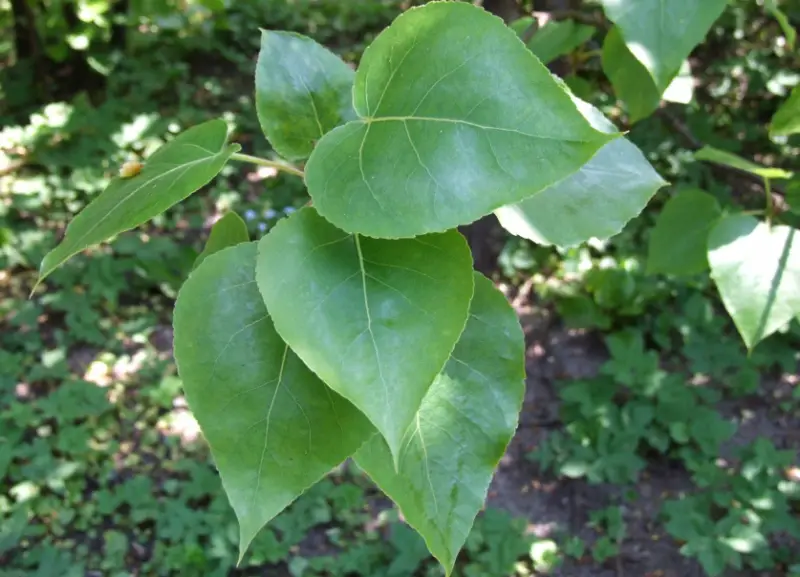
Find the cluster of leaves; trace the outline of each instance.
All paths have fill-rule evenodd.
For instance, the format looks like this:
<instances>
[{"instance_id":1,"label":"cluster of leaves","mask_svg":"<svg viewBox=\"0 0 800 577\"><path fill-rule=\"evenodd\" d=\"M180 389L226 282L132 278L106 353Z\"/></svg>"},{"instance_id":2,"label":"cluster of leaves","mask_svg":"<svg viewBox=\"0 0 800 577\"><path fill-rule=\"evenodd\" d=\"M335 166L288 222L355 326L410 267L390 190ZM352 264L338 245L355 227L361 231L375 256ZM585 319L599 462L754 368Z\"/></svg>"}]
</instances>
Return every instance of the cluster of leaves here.
<instances>
[{"instance_id":1,"label":"cluster of leaves","mask_svg":"<svg viewBox=\"0 0 800 577\"><path fill-rule=\"evenodd\" d=\"M687 466L692 472L693 480L702 490L698 493L664 503L663 510L667 532L684 544L680 551L685 555L697 558L707 573L713 577L722 574L728 566L741 569L744 564L759 570L767 570L779 566L788 566L796 556L787 546L776 547L771 538L780 535L800 539L800 520L797 513L800 502L800 482L784 478L784 473L793 463L796 456L792 451L778 451L770 440L760 438L739 451L737 467L731 469L720 466L717 459L693 456L687 460Z\"/></svg>"},{"instance_id":2,"label":"cluster of leaves","mask_svg":"<svg viewBox=\"0 0 800 577\"><path fill-rule=\"evenodd\" d=\"M511 381L511 370L497 372L497 364L480 360L481 355L511 356L511 338L504 348L487 328L456 327L456 308L465 318L467 309L490 303L507 324L501 333L515 330L485 280L475 277L475 294L462 288L471 283L464 274L467 258L452 237L435 246L451 253L437 261L433 252L404 240L380 240L368 236L407 237L460 225L493 209L507 230L539 243L569 246L594 237L612 236L638 212L663 183L630 140L611 138L616 130L597 110L573 100L595 132L591 161L572 161L572 167L536 183L528 168L530 154L539 154L535 144L487 137L488 148L497 166L478 163L468 153L453 159L434 151L448 149L439 138L454 144L468 131L504 129L490 111L483 111L479 93L471 110L457 88L471 69L482 70L478 55L462 73L457 56L441 57L442 70L431 65L430 77L418 83L419 94L389 87L395 74L399 82L421 72L411 56L405 69L391 59L395 51L414 50L413 35L403 30L400 20L372 45L356 75L329 52L304 38L271 32L264 35L257 77L256 103L262 126L277 151L293 161L303 161L313 152L304 173L315 206L298 212L262 239L258 250L248 242L254 232L264 233L269 225L258 220L262 210L245 212L245 222L231 213L219 222L182 293L176 327L187 335L205 337L190 347L178 341L178 354L191 404L209 439L231 500L240 513L241 547L281 507L346 456L371 435L375 424L387 443L375 434L356 457L383 489L403 507L408 520L427 537L429 547L450 567L464 538L471 562L464 570L475 575L508 571L508 560L524 552L523 541L501 521L495 529L465 535L475 513L466 514L454 534L436 536L426 525L431 518L435 528L442 497L450 497L454 486L446 477L454 471L477 470L463 461L470 452L477 453L481 472L473 482L481 494L511 432L518 405L505 407L504 422L492 423L493 446L476 451L474 418L464 397L469 393L467 371L485 371L495 379ZM571 428L596 452L588 456L605 463L595 474L630 478L641 465L614 459L614 452L623 447L636 457L653 450L667 454L708 456L724 436L721 425L706 433L695 424L709 411L714 395L686 387L682 378L657 371L657 361L644 350L640 335L624 332L608 337L613 359L593 386L575 384L571 402L565 398L565 418L584 424ZM183 134L151 156L151 148L137 149L148 157L140 176L113 180L103 197L69 228L65 242L44 260L43 276L77 251L154 217L204 184L235 154L223 122L213 121ZM380 347L371 327L412 318L416 307L433 303L441 319L450 315L449 323L430 326L449 334L450 341L426 352L430 366L449 361L432 386L433 371L415 393L421 407L401 396L391 402L408 409L410 426L388 422L375 407L379 401L357 390L359 383L384 382L386 350L394 357L397 343ZM572 294L572 314L605 329L611 327L617 315L632 319L665 293L656 282L645 281L634 264L619 260L612 266L592 267L586 276L588 295ZM527 39L528 49L545 61L585 43L596 31L570 21L550 23ZM644 65L660 96L675 77L647 64L626 46L637 45L636 31L626 33L625 14L615 14L610 2L605 11L617 26L605 38L603 65L614 50ZM389 559L374 542L353 565L328 558L295 561L289 568L299 575L357 573L386 565ZM153 245L134 235L125 267L108 258L96 267L110 304L119 292L119 275ZM399 574L419 568L424 550L415 534L399 527L392 532ZM104 336L92 332L104 326L98 315L79 311L65 322L82 337L99 344ZM465 104L457 127L444 126L437 137L435 120L444 101ZM399 174L408 191L420 191L414 208L420 220L398 218L410 209L391 193ZM420 362L418 342L408 355L391 359L399 367L389 378L407 381L419 376L404 372ZM173 295L195 257L185 253L177 274L171 269L160 290ZM596 546L595 560L607 558L622 537L616 523L605 519L610 542ZM298 460L312 475L261 476L262 466L287 466ZM773 122L773 135L791 128L796 100L794 94ZM675 50L687 54L694 45L684 38L667 46L646 46L656 52L667 50L659 65L675 60ZM151 205L116 222L109 215L128 197ZM797 313L789 299L791 314L773 320L774 303L767 298L757 311L776 330ZM457 184L471 198L454 209L436 198ZM428 292L412 292L409 271L418 283L422 275L452 283ZM716 8L710 4L693 22L690 36L695 36ZM630 426L633 433L623 438L603 436L602 427ZM540 546L530 554L534 564L546 565L551 546ZM277 500L255 499L267 485L287 491ZM480 166L486 174L454 175L449 166ZM226 380L240 387L227 395L212 394L213 385ZM454 428L461 442L471 445L448 464L441 455L454 456ZM108 551L121 550L125 534L112 534L105 540ZM593 412L580 398L597 392L602 411ZM389 148L396 163L391 171L382 169L379 157ZM53 273L51 280L63 287L71 283L67 268ZM520 54L503 45L502 54L512 62L524 62ZM352 419L351 438L340 434L341 419ZM474 199L488 191L492 206L477 207ZM366 318L353 319L353 302L362 302ZM698 156L719 162L720 152L708 148ZM273 448L276 434L289 441L285 451ZM304 87L291 86L296 79L285 71L300 70ZM520 36L528 36L529 21L513 26ZM606 70L622 100L627 99L614 74ZM579 126L578 116L557 118L564 125ZM481 180L503 183L503 197ZM420 495L426 504L416 509L404 505ZM298 291L288 303L286 293L311 284L316 290ZM749 333L757 341L768 333L758 326ZM95 193L108 181L88 178ZM700 363L697 347L686 346L686 353ZM437 52L435 43L421 34L420 42ZM458 402L450 414L441 408L455 398ZM726 354L727 371L741 368ZM270 528L253 541L256 552L260 540L273 533ZM577 92L581 83L568 77L565 82ZM509 106L509 118L517 118L522 109ZM581 255L585 249L561 249L564 254ZM252 448L240 443L243 436L254 437ZM392 274L378 273L386 264L398 270ZM331 399L329 405L316 398L322 390ZM678 419L667 417L689 407L693 408ZM198 318L197 309L210 310L210 318ZM63 310L83 306L76 297ZM470 500L470 511L480 508L479 498ZM359 411L336 395L334 390L353 402ZM430 268L418 268L423 259L433 262ZM73 210L84 203L81 199L66 208ZM419 331L408 342L425 339ZM351 88L356 97L355 108L350 104ZM282 515L271 525L280 530ZM627 102L633 118L636 102ZM430 236L455 237L449 231ZM455 41L444 37L442 45L453 45ZM486 162L489 153L474 157ZM287 168L281 161L269 167ZM554 217L570 213L570 220ZM155 251L154 266L161 260ZM778 258L778 270L786 263ZM410 483L411 495L403 493Z\"/></svg>"},{"instance_id":3,"label":"cluster of leaves","mask_svg":"<svg viewBox=\"0 0 800 577\"><path fill-rule=\"evenodd\" d=\"M217 119L185 131L148 158L144 166L119 177L71 223L61 244L42 259L40 282L73 254L155 217L210 181L230 159L249 160L303 175L315 206L298 211L257 244L250 243L241 221L223 219L203 259L181 291L175 310L176 356L193 411L203 427L241 527L241 555L261 527L338 462L351 455L393 499L449 572L481 504L494 468L514 430L522 396L522 338L512 310L484 278L472 274L468 248L453 227L467 223L504 204L528 198L539 207L529 224L544 223L564 204L564 186L576 190L593 169L594 154L611 142L607 161L639 174L638 196L616 198L607 228L618 228L636 213L662 182L636 148L619 136L599 111L573 98L499 20L465 3L436 3L405 13L368 48L357 73L310 39L288 34L264 32L256 75L256 105L261 125L274 148L290 161L309 158L305 171L237 154L240 146L227 143L227 126ZM512 85L529 99L525 108L491 86ZM469 30L481 31L482 41L466 44L469 54L451 52ZM565 228L585 237L593 227L580 214ZM548 158L541 166L528 163L530 155ZM466 138L472 142L464 147L445 147ZM387 152L397 160L392 168L384 165ZM469 491L459 490L466 474L470 479ZM489 403L497 408L490 416L482 410ZM486 85L487 72L498 78Z\"/></svg>"},{"instance_id":4,"label":"cluster of leaves","mask_svg":"<svg viewBox=\"0 0 800 577\"><path fill-rule=\"evenodd\" d=\"M713 389L688 386L680 373L667 373L659 368L659 355L654 351L645 351L641 332L630 330L611 335L605 340L611 356L595 378L569 382L560 386L561 418L566 424L565 431L554 433L531 456L546 468L553 467L559 474L574 478L586 477L593 482L629 483L635 481L646 464L645 457L651 452L667 456L700 454L710 458L718 455L722 443L730 438L735 428L732 423L725 421L712 406L720 397Z\"/></svg>"}]
</instances>

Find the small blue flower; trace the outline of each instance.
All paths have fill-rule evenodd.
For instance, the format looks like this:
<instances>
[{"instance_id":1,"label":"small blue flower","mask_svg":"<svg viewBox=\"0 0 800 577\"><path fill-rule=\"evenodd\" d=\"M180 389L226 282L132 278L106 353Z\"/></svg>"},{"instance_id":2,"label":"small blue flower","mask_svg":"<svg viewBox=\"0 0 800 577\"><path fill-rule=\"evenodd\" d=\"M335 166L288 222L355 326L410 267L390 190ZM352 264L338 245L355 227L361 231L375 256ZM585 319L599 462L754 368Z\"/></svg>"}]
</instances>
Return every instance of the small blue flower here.
<instances>
[{"instance_id":1,"label":"small blue flower","mask_svg":"<svg viewBox=\"0 0 800 577\"><path fill-rule=\"evenodd\" d=\"M244 213L245 219L249 221L253 220L257 217L257 213L253 210L251 209L247 209Z\"/></svg>"},{"instance_id":2,"label":"small blue flower","mask_svg":"<svg viewBox=\"0 0 800 577\"><path fill-rule=\"evenodd\" d=\"M276 217L277 215L276 211L272 209L269 209L264 211L263 216L268 219L272 219Z\"/></svg>"},{"instance_id":3,"label":"small blue flower","mask_svg":"<svg viewBox=\"0 0 800 577\"><path fill-rule=\"evenodd\" d=\"M283 211L286 215L289 215L296 211L296 208L291 206L288 206L284 208Z\"/></svg>"},{"instance_id":4,"label":"small blue flower","mask_svg":"<svg viewBox=\"0 0 800 577\"><path fill-rule=\"evenodd\" d=\"M267 223L263 222L259 222L257 226L259 232L264 233L268 228L268 227Z\"/></svg>"}]
</instances>

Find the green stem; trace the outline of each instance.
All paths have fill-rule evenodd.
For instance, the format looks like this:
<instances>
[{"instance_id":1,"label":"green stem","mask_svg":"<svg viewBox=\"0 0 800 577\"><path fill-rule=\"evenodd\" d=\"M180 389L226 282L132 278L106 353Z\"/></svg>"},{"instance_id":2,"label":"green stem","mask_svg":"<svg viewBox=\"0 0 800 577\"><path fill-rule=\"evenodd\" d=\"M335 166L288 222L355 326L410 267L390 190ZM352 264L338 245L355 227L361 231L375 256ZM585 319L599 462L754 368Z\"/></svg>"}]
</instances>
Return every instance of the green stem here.
<instances>
[{"instance_id":1,"label":"green stem","mask_svg":"<svg viewBox=\"0 0 800 577\"><path fill-rule=\"evenodd\" d=\"M304 172L298 168L284 161L274 161L258 157L240 153L233 153L230 158L236 161L245 162L262 166L273 168L279 171L283 171L304 178Z\"/></svg>"},{"instance_id":2,"label":"green stem","mask_svg":"<svg viewBox=\"0 0 800 577\"><path fill-rule=\"evenodd\" d=\"M766 199L766 220L768 225L771 224L774 209L773 204L771 189L771 182L769 178L764 178L764 183Z\"/></svg>"}]
</instances>

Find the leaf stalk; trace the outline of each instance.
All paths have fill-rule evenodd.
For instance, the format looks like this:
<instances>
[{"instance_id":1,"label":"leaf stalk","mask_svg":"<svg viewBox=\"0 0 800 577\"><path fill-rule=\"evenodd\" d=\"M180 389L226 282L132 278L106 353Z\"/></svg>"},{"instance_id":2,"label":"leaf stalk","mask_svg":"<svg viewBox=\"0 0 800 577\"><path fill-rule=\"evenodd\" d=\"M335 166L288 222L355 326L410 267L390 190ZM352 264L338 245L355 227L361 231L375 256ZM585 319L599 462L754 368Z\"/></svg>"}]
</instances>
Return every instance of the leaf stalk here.
<instances>
[{"instance_id":1,"label":"leaf stalk","mask_svg":"<svg viewBox=\"0 0 800 577\"><path fill-rule=\"evenodd\" d=\"M230 158L232 160L254 164L271 168L304 178L304 172L290 163L281 160L275 161L241 153L234 153Z\"/></svg>"}]
</instances>

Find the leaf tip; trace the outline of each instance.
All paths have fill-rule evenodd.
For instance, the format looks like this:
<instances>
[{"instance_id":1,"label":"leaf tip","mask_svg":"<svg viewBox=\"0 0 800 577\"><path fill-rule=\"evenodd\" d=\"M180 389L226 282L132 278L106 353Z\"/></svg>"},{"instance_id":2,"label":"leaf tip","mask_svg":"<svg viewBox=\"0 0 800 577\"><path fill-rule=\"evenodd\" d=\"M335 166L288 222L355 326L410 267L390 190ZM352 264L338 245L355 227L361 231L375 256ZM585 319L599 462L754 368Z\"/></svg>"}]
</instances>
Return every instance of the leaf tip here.
<instances>
[{"instance_id":1,"label":"leaf tip","mask_svg":"<svg viewBox=\"0 0 800 577\"><path fill-rule=\"evenodd\" d=\"M237 568L240 566L248 549L259 530L246 529L241 520L239 526L240 530L239 549L238 556L236 564Z\"/></svg>"}]
</instances>

